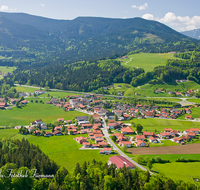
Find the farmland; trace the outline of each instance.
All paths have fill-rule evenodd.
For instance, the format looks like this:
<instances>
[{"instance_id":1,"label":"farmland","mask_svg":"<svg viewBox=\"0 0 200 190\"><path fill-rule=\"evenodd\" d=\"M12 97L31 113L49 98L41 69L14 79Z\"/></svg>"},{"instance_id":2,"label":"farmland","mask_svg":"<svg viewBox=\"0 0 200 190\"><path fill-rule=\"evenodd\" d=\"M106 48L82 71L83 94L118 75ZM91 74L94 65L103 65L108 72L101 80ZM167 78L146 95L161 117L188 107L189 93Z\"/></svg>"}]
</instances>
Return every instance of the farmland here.
<instances>
[{"instance_id":1,"label":"farmland","mask_svg":"<svg viewBox=\"0 0 200 190\"><path fill-rule=\"evenodd\" d=\"M130 59L124 59L122 63L122 65L124 65L128 67L136 67L143 68L146 72L151 71L156 67L159 66L165 66L166 64L166 60L169 59L178 59L174 57L173 54L163 53L141 53L139 54L128 55L128 58Z\"/></svg>"},{"instance_id":2,"label":"farmland","mask_svg":"<svg viewBox=\"0 0 200 190\"><path fill-rule=\"evenodd\" d=\"M89 135L80 135L72 136L74 135L58 136L46 137L29 135L25 135L17 134L12 138L19 139L25 138L29 140L29 142L35 145L39 145L40 149L52 159L59 165L65 167L68 171L72 172L75 167L78 161L81 165L85 162L84 161L88 162L89 160L90 162L94 159L97 161L107 162L110 156L113 156L111 155L105 155L99 154L99 150L79 150L79 148L83 146L79 144L72 138L74 138L79 136L83 136L85 137Z\"/></svg>"},{"instance_id":3,"label":"farmland","mask_svg":"<svg viewBox=\"0 0 200 190\"><path fill-rule=\"evenodd\" d=\"M125 123L129 123L134 122L136 124L141 124L143 126L143 130L146 131L154 132L156 129L156 132L160 132L165 130L164 129L168 127L173 129L176 130L182 131L188 128L200 128L200 122L185 121L179 120L162 119L156 118L147 118L145 119L134 119L127 121L122 121ZM134 126L133 129L134 130L135 130Z\"/></svg>"},{"instance_id":4,"label":"farmland","mask_svg":"<svg viewBox=\"0 0 200 190\"><path fill-rule=\"evenodd\" d=\"M19 108L13 107L13 109L11 110L0 110L0 126L4 126L9 125L12 123L16 126L17 125L29 125L30 121L34 121L37 119L41 119L46 123L52 123L59 118L63 118L67 120L70 120L78 116L84 116L87 114L80 112L74 111L66 112L59 108L48 104L38 103L32 102L34 103L29 102L26 106ZM48 99L44 99L42 98L37 101L41 100L45 102Z\"/></svg>"}]
</instances>

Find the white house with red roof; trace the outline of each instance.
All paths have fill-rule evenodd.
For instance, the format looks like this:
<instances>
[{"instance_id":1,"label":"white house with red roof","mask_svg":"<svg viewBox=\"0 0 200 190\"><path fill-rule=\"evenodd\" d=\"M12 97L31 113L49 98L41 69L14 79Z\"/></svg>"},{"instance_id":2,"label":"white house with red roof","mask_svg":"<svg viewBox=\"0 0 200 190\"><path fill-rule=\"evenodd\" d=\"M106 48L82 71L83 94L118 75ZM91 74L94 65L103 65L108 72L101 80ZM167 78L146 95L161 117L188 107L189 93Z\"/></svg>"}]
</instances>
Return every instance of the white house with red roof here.
<instances>
[{"instance_id":1,"label":"white house with red roof","mask_svg":"<svg viewBox=\"0 0 200 190\"><path fill-rule=\"evenodd\" d=\"M100 154L111 154L112 152L112 148L102 148L104 149L100 150Z\"/></svg>"},{"instance_id":2,"label":"white house with red roof","mask_svg":"<svg viewBox=\"0 0 200 190\"><path fill-rule=\"evenodd\" d=\"M121 141L117 144L120 146L124 146L124 145L128 148L130 148L132 146L132 142L130 141Z\"/></svg>"},{"instance_id":3,"label":"white house with red roof","mask_svg":"<svg viewBox=\"0 0 200 190\"><path fill-rule=\"evenodd\" d=\"M148 132L144 131L143 134L145 137L146 138L148 138L154 135L153 132Z\"/></svg>"},{"instance_id":4,"label":"white house with red roof","mask_svg":"<svg viewBox=\"0 0 200 190\"><path fill-rule=\"evenodd\" d=\"M145 141L141 140L138 140L136 146L139 147L145 147L147 145Z\"/></svg>"}]
</instances>

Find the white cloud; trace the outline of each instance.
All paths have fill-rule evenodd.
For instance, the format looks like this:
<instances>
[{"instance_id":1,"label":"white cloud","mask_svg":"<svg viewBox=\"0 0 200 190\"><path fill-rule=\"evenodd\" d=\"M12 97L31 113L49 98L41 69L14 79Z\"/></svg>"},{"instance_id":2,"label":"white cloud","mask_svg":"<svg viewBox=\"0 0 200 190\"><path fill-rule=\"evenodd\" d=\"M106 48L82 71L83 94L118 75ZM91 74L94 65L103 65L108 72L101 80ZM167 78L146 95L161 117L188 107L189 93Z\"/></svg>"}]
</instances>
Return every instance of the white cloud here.
<instances>
[{"instance_id":1,"label":"white cloud","mask_svg":"<svg viewBox=\"0 0 200 190\"><path fill-rule=\"evenodd\" d=\"M47 6L46 5L41 3L40 5L43 7Z\"/></svg>"},{"instance_id":2,"label":"white cloud","mask_svg":"<svg viewBox=\"0 0 200 190\"><path fill-rule=\"evenodd\" d=\"M146 2L145 4L140 6L132 5L132 8L136 8L140 10L145 10L148 6L148 4Z\"/></svg>"},{"instance_id":3,"label":"white cloud","mask_svg":"<svg viewBox=\"0 0 200 190\"><path fill-rule=\"evenodd\" d=\"M0 8L0 11L5 11L9 10L9 7L4 5L3 4Z\"/></svg>"},{"instance_id":4,"label":"white cloud","mask_svg":"<svg viewBox=\"0 0 200 190\"><path fill-rule=\"evenodd\" d=\"M154 16L151 14L145 14L141 17L148 20L154 20Z\"/></svg>"},{"instance_id":5,"label":"white cloud","mask_svg":"<svg viewBox=\"0 0 200 190\"><path fill-rule=\"evenodd\" d=\"M144 14L142 17L142 18L150 20L155 20L165 24L178 31L184 31L191 30L195 29L200 28L200 16L194 16L190 18L189 16L181 17L183 16L177 16L173 13L172 12L167 12L163 18L153 18L155 17L151 14Z\"/></svg>"}]
</instances>

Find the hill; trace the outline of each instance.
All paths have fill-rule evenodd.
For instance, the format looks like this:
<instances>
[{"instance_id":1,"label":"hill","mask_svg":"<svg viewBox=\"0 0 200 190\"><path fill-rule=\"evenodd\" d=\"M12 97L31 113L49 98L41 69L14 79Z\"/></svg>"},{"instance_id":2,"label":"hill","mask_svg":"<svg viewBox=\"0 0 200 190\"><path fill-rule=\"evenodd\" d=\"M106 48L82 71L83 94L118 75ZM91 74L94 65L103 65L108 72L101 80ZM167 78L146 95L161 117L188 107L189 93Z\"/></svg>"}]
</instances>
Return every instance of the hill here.
<instances>
[{"instance_id":1,"label":"hill","mask_svg":"<svg viewBox=\"0 0 200 190\"><path fill-rule=\"evenodd\" d=\"M6 13L0 12L0 26L1 46L0 55L12 57L10 60L5 60L0 63L0 65L8 65L12 66L17 64L42 66L48 64L52 64L69 63L82 60L93 60L99 58L107 58L105 57L115 58L123 54L136 50L147 52L156 52L181 51L193 49L196 45L196 41L184 35L179 33L165 25L155 21L151 21L140 18L122 19L103 18L93 17L79 17L73 20L58 20L52 19L20 13Z\"/></svg>"},{"instance_id":2,"label":"hill","mask_svg":"<svg viewBox=\"0 0 200 190\"><path fill-rule=\"evenodd\" d=\"M200 40L200 29L194 29L196 30L185 31L181 33L183 34L190 37Z\"/></svg>"}]
</instances>

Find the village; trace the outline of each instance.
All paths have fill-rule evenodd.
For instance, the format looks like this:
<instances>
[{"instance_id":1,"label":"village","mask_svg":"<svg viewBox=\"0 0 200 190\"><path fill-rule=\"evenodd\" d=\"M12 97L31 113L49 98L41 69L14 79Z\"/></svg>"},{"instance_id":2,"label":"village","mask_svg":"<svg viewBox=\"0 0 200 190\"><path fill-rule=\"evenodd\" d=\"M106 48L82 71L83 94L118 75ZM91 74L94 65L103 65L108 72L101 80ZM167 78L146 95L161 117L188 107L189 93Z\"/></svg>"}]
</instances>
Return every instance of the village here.
<instances>
[{"instance_id":1,"label":"village","mask_svg":"<svg viewBox=\"0 0 200 190\"><path fill-rule=\"evenodd\" d=\"M46 123L43 123L42 119L38 119L25 126L15 126L15 129L21 130L24 129L23 134L29 133L35 135L49 137L56 135L56 136L63 135L74 135L74 140L83 145L81 149L99 149L101 154L109 154L113 153L113 149L105 136L104 125L105 125L110 137L115 144L123 149L125 148L142 147L149 147L149 144L162 143L167 140L175 142L182 145L191 141L195 138L199 136L199 129L195 128L185 129L184 131L174 130L171 128L165 128L164 131L159 132L150 132L139 130L134 123L134 118L141 119L151 118L174 119L183 114L191 114L191 107L179 109L171 108L163 108L155 106L137 104L135 105L109 102L112 108L113 109L106 109L107 102L104 101L101 96L96 96L92 94L86 95L70 95L66 97L66 99L51 98L46 104L51 104L54 106L58 107L64 111L71 111L75 110L89 114L88 116L82 116L66 120L63 118L57 118L57 122L58 126L55 126L50 132ZM191 120L193 119L191 115L185 115L186 120ZM13 99L9 100L13 105L16 104L17 100ZM39 95L46 92L37 90L35 93ZM28 104L28 100L22 100L20 104ZM129 124L122 121L128 121L131 120ZM79 136L82 134L86 134L89 136ZM1 103L5 103L1 98ZM194 107L198 107L198 105L193 105ZM198 117L196 121L200 120ZM80 135L76 137L77 133Z\"/></svg>"}]
</instances>

